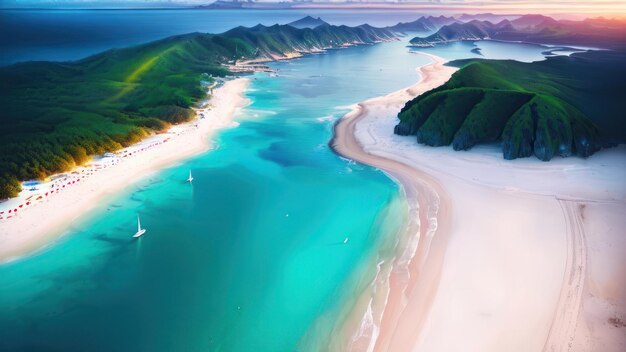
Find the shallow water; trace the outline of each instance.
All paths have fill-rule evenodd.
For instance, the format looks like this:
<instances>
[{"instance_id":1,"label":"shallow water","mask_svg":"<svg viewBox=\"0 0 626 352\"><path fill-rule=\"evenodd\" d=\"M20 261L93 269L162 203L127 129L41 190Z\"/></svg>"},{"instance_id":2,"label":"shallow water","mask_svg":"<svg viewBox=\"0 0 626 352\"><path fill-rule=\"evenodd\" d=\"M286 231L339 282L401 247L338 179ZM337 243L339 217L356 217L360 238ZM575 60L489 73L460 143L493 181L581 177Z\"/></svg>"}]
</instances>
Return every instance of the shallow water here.
<instances>
[{"instance_id":1,"label":"shallow water","mask_svg":"<svg viewBox=\"0 0 626 352\"><path fill-rule=\"evenodd\" d=\"M264 351L319 350L356 295L372 277L379 254L388 255L406 214L405 203L397 185L380 171L338 158L328 147L334 121L348 111L348 105L408 86L419 79L414 67L427 63L426 57L409 53L405 41L337 50L292 61L270 64L280 72L278 77L255 73L247 95L252 104L236 117L241 126L218 133L215 150L155 173L102 202L99 207L71 225L65 236L37 254L0 266L0 350L65 350L114 351L135 350L163 351L180 350ZM451 58L471 56L471 48L453 49L438 48L436 54ZM138 240L132 240L138 212L148 233ZM195 179L191 185L184 182L191 168Z\"/></svg>"},{"instance_id":2,"label":"shallow water","mask_svg":"<svg viewBox=\"0 0 626 352\"><path fill-rule=\"evenodd\" d=\"M119 195L108 200L87 219L77 221L62 239L37 255L0 267L0 345L11 349L40 347L99 350L211 350L246 351L255 350L278 351L295 349L301 337L320 315L327 314L347 298L348 280L366 269L379 244L398 230L404 207L396 205L394 212L384 215L391 203L401 204L397 186L379 171L340 159L328 147L333 121L347 111L344 106L406 86L419 79L413 68L428 61L422 56L407 54L400 42L382 45L352 48L275 64L281 76L254 75L248 96L253 103L237 118L241 126L219 133L217 149L147 177ZM148 233L138 240L131 238L138 212ZM399 54L398 60L383 60L391 49ZM194 185L184 183L190 168L194 172ZM332 326L319 331L320 336L327 335Z\"/></svg>"}]
</instances>

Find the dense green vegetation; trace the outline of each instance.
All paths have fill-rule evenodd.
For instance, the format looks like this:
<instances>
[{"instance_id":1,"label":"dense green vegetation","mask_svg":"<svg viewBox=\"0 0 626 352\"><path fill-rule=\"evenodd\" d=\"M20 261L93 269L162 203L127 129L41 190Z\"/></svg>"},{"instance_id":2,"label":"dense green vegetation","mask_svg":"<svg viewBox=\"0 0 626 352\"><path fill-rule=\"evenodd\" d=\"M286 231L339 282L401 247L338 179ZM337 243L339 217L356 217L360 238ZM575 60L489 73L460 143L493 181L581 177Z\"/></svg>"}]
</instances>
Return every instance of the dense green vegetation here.
<instances>
[{"instance_id":1,"label":"dense green vegetation","mask_svg":"<svg viewBox=\"0 0 626 352\"><path fill-rule=\"evenodd\" d=\"M17 195L20 189L20 180L41 179L51 174L65 171L88 160L91 156L127 146L151 134L166 129L169 125L189 120L195 116L192 107L207 94L204 86L216 78L230 73L223 64L245 59L271 59L295 52L304 52L356 43L372 43L393 38L393 34L389 31L366 26L353 27L322 25L313 29L278 25L267 27L260 25L252 28L239 27L219 35L196 33L172 37L131 48L110 50L75 62L29 62L0 68L0 177L0 199Z\"/></svg>"},{"instance_id":2,"label":"dense green vegetation","mask_svg":"<svg viewBox=\"0 0 626 352\"><path fill-rule=\"evenodd\" d=\"M539 159L547 161L554 157L575 155L586 157L603 147L626 141L626 120L623 113L626 109L626 83L623 79L626 75L626 53L618 51L599 51L576 54L571 57L554 57L542 62L524 63L507 60L461 60L451 63L461 67L447 83L408 102L398 115L400 122L394 130L397 135L416 135L418 143L434 146L452 145L455 150L465 150L482 143L501 142L505 160L534 155Z\"/></svg>"}]
</instances>

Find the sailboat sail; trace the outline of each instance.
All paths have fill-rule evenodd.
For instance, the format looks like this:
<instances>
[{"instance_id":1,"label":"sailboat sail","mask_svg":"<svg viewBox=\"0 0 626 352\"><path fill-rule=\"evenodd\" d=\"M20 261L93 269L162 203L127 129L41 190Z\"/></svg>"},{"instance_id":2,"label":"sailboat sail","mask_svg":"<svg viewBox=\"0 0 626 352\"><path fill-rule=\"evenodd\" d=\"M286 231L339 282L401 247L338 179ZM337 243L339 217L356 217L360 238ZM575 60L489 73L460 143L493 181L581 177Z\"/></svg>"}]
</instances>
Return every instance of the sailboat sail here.
<instances>
[{"instance_id":1,"label":"sailboat sail","mask_svg":"<svg viewBox=\"0 0 626 352\"><path fill-rule=\"evenodd\" d=\"M135 238L142 236L146 231L146 230L141 228L140 218L138 214L137 219L137 224L138 228L136 233L132 236Z\"/></svg>"}]
</instances>

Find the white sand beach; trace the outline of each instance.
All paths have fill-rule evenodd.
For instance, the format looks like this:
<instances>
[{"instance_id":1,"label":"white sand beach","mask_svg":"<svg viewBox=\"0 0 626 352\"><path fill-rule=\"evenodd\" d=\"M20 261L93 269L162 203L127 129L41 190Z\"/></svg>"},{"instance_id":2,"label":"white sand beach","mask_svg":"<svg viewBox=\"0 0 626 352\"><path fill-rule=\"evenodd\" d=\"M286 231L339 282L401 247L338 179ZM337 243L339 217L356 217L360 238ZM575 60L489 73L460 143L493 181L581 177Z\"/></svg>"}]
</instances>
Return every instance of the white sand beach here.
<instances>
[{"instance_id":1,"label":"white sand beach","mask_svg":"<svg viewBox=\"0 0 626 352\"><path fill-rule=\"evenodd\" d=\"M361 298L331 348L335 350L378 351L625 351L626 344L626 181L626 146L601 151L586 160L574 157L543 162L533 158L505 161L498 146L481 146L466 152L455 152L449 147L434 148L418 145L413 136L402 137L393 134L397 114L407 100L446 81L455 69L443 66L444 59L433 57L434 62L421 68L422 80L412 87L361 103L336 126L333 147L344 156L382 169L400 182L406 192L411 216L405 236L399 240L396 257L380 265L379 275Z\"/></svg>"},{"instance_id":2,"label":"white sand beach","mask_svg":"<svg viewBox=\"0 0 626 352\"><path fill-rule=\"evenodd\" d=\"M107 195L118 191L147 176L161 168L193 155L206 151L211 147L211 136L216 130L237 125L233 118L238 110L248 103L243 94L250 81L245 78L237 78L226 82L220 87L213 90L208 107L197 109L198 118L191 122L172 127L168 132L155 135L145 139L141 142L112 154L108 153L105 157L96 158L91 162L71 172L53 177L53 181L38 185L31 191L26 187L19 196L0 204L1 219L0 220L0 263L19 257L41 248L63 233L63 229L67 228L74 219L85 214Z\"/></svg>"}]
</instances>

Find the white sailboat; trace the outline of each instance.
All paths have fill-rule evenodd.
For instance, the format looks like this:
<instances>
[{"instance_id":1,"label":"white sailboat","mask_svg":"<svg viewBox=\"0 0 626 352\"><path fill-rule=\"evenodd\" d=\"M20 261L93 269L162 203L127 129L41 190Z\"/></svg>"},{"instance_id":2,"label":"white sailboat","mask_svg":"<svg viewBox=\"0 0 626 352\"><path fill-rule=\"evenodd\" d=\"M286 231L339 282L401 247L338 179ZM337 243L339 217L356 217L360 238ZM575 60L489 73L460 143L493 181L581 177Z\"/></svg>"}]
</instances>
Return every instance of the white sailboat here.
<instances>
[{"instance_id":1,"label":"white sailboat","mask_svg":"<svg viewBox=\"0 0 626 352\"><path fill-rule=\"evenodd\" d=\"M345 244L347 244L349 240L348 236L347 238L346 236L343 242Z\"/></svg>"},{"instance_id":2,"label":"white sailboat","mask_svg":"<svg viewBox=\"0 0 626 352\"><path fill-rule=\"evenodd\" d=\"M187 180L187 182L190 182L190 184L193 180L192 174L190 169L189 174L189 176Z\"/></svg>"},{"instance_id":3,"label":"white sailboat","mask_svg":"<svg viewBox=\"0 0 626 352\"><path fill-rule=\"evenodd\" d=\"M146 231L146 229L142 229L141 227L140 220L139 216L137 216L138 220L138 228L137 232L133 235L133 238L137 238L143 235Z\"/></svg>"}]
</instances>

